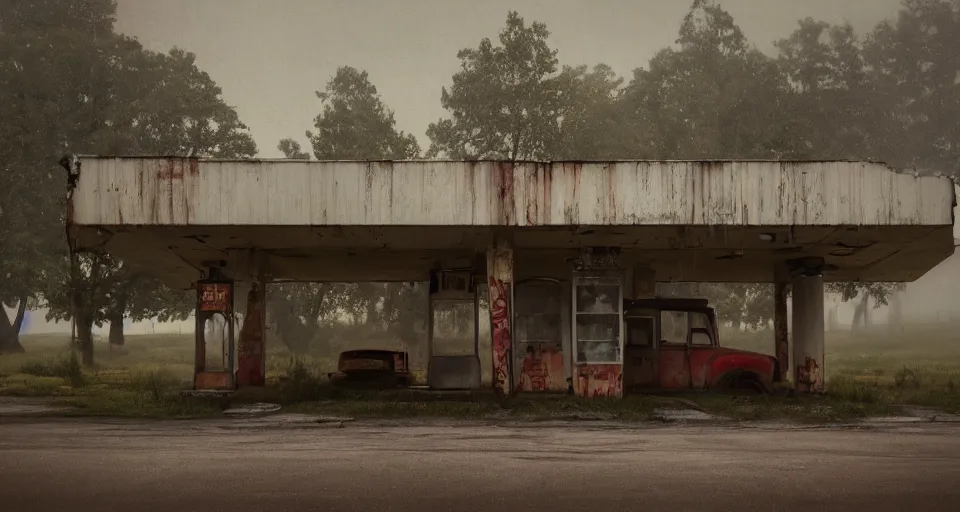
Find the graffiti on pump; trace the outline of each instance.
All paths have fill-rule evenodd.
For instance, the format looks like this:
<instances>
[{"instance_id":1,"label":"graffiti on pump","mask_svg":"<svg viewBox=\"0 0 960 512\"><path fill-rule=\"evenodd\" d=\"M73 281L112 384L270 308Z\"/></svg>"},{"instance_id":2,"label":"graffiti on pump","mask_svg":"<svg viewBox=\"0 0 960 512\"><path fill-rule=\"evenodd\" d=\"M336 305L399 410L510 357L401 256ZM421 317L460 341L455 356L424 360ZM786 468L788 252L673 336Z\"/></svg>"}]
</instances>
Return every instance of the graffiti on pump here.
<instances>
[{"instance_id":1,"label":"graffiti on pump","mask_svg":"<svg viewBox=\"0 0 960 512\"><path fill-rule=\"evenodd\" d=\"M577 366L576 391L578 395L586 398L597 397L617 397L622 396L622 367L618 364L586 364Z\"/></svg>"},{"instance_id":2,"label":"graffiti on pump","mask_svg":"<svg viewBox=\"0 0 960 512\"><path fill-rule=\"evenodd\" d=\"M489 280L489 292L493 353L493 366L494 388L497 393L503 395L509 394L509 357L511 342L510 309L509 305L510 295L510 284L491 276Z\"/></svg>"},{"instance_id":3,"label":"graffiti on pump","mask_svg":"<svg viewBox=\"0 0 960 512\"><path fill-rule=\"evenodd\" d=\"M563 352L561 347L553 343L527 343L523 354L523 358L519 361L521 370L518 381L515 385L517 391L535 392L544 391L564 391L567 387L567 380L564 374Z\"/></svg>"}]
</instances>

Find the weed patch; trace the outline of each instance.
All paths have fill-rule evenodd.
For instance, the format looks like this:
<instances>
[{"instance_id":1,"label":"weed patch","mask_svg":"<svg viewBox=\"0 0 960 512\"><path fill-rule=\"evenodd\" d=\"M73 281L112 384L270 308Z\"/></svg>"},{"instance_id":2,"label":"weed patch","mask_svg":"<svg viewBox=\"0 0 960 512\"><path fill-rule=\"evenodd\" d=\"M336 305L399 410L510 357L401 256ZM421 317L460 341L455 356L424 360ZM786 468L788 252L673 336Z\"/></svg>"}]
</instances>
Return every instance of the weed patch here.
<instances>
[{"instance_id":1,"label":"weed patch","mask_svg":"<svg viewBox=\"0 0 960 512\"><path fill-rule=\"evenodd\" d=\"M26 362L20 369L21 373L38 377L58 377L64 380L72 387L83 387L88 382L80 362L75 352L71 351L68 355L53 360Z\"/></svg>"}]
</instances>

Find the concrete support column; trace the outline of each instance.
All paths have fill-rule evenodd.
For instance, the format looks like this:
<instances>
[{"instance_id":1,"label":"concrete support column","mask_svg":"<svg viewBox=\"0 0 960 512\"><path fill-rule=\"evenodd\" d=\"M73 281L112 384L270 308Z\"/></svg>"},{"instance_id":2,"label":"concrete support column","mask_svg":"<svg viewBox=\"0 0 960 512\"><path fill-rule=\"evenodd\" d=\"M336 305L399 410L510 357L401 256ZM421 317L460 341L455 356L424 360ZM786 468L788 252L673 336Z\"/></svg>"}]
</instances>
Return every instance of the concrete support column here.
<instances>
[{"instance_id":1,"label":"concrete support column","mask_svg":"<svg viewBox=\"0 0 960 512\"><path fill-rule=\"evenodd\" d=\"M511 358L513 314L513 278L514 256L512 247L506 239L498 238L487 251L487 282L489 290L489 304L492 344L492 383L495 393L502 397L509 396L512 390L511 375Z\"/></svg>"},{"instance_id":2,"label":"concrete support column","mask_svg":"<svg viewBox=\"0 0 960 512\"><path fill-rule=\"evenodd\" d=\"M266 284L256 280L251 286L247 295L245 312L243 322L238 341L237 386L265 386L265 365L266 353L265 348L266 304Z\"/></svg>"},{"instance_id":3,"label":"concrete support column","mask_svg":"<svg viewBox=\"0 0 960 512\"><path fill-rule=\"evenodd\" d=\"M824 388L824 376L823 369L825 349L824 344L824 286L822 272L812 271L808 268L794 276L792 282L793 299L792 304L794 385L797 392L812 393L822 392Z\"/></svg>"},{"instance_id":4,"label":"concrete support column","mask_svg":"<svg viewBox=\"0 0 960 512\"><path fill-rule=\"evenodd\" d=\"M789 336L788 319L787 298L789 289L787 281L777 281L775 284L774 297L774 325L775 349L774 353L778 361L780 379L785 380L789 371L790 365Z\"/></svg>"}]
</instances>

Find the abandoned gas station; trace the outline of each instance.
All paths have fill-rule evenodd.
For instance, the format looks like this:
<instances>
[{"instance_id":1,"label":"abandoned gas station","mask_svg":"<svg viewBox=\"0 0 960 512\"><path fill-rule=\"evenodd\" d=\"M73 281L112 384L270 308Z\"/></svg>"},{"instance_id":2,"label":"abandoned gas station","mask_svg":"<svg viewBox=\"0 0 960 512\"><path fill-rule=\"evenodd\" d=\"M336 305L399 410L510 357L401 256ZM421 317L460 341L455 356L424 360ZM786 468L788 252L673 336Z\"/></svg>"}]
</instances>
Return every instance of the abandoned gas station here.
<instances>
[{"instance_id":1,"label":"abandoned gas station","mask_svg":"<svg viewBox=\"0 0 960 512\"><path fill-rule=\"evenodd\" d=\"M265 296L268 283L288 281L430 281L429 318L453 307L473 308L473 339L467 347L450 347L429 327L428 382L435 389L478 388L483 361L492 366L492 387L500 394L571 391L582 396L620 396L629 385L666 387L681 379L696 388L708 388L713 377L692 369L690 347L716 345L716 321L697 300L679 311L649 311L659 282L776 282L774 357L768 362L777 377L790 375L797 390L816 393L824 389L824 281L913 281L954 253L954 184L947 178L913 175L871 162L701 161L546 162L217 160L188 158L76 157L64 160L69 173L68 233L72 251L105 251L178 287L198 289L196 389L223 389L265 385ZM209 365L203 323L218 314L230 328L222 364ZM681 348L673 359L652 363L647 356L673 344ZM479 350L480 322L489 323L492 339L489 350ZM792 325L787 325L787 289L792 290ZM480 318L477 305L482 294L490 312ZM243 312L243 325L234 330L233 311Z\"/></svg>"}]
</instances>

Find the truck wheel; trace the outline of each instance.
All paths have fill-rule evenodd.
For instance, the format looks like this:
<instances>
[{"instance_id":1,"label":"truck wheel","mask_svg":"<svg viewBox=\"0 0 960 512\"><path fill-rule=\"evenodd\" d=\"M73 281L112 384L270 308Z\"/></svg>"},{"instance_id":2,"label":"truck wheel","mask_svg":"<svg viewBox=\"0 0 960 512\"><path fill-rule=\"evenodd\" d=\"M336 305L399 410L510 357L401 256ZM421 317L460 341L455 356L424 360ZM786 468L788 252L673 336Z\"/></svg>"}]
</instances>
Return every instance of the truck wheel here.
<instances>
[{"instance_id":1,"label":"truck wheel","mask_svg":"<svg viewBox=\"0 0 960 512\"><path fill-rule=\"evenodd\" d=\"M757 376L747 373L741 373L724 378L717 387L720 391L742 394L765 394L769 392Z\"/></svg>"}]
</instances>

